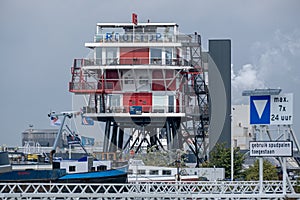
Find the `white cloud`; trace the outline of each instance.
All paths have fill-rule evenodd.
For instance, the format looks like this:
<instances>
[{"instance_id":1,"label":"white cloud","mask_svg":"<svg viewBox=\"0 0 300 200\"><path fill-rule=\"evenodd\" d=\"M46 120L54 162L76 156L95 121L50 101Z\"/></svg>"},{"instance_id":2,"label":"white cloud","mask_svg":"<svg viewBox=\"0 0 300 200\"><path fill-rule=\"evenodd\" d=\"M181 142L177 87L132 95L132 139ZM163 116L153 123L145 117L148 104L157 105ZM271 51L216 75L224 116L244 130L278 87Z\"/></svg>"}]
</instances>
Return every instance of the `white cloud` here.
<instances>
[{"instance_id":1,"label":"white cloud","mask_svg":"<svg viewBox=\"0 0 300 200\"><path fill-rule=\"evenodd\" d=\"M256 42L252 47L252 51L253 63L244 65L238 70L231 69L232 71L232 94L233 104L238 104L245 103L246 99L241 96L242 91L247 89L266 88L282 88L283 92L287 93L288 92L297 93L298 89L296 85L300 85L300 68L299 64L300 52L300 30L296 28L293 32L285 33L279 30L275 31L269 42Z\"/></svg>"},{"instance_id":2,"label":"white cloud","mask_svg":"<svg viewBox=\"0 0 300 200\"><path fill-rule=\"evenodd\" d=\"M256 57L257 62L254 64L258 66L259 74L258 74L261 79L265 80L266 85L269 87L280 87L287 90L294 89L293 86L300 84L299 80L300 70L299 64L300 50L300 30L296 28L293 32L285 33L279 30L276 31L271 41L267 43L261 42L260 45L255 45L265 50L261 54L257 54ZM258 48L256 52L260 52Z\"/></svg>"},{"instance_id":3,"label":"white cloud","mask_svg":"<svg viewBox=\"0 0 300 200\"><path fill-rule=\"evenodd\" d=\"M264 82L258 78L258 69L254 66L250 64L246 64L235 74L233 70L233 66L231 67L232 83L232 88L233 104L244 103L244 98L242 98L241 93L242 95L242 91L251 89L260 88L264 88Z\"/></svg>"}]
</instances>

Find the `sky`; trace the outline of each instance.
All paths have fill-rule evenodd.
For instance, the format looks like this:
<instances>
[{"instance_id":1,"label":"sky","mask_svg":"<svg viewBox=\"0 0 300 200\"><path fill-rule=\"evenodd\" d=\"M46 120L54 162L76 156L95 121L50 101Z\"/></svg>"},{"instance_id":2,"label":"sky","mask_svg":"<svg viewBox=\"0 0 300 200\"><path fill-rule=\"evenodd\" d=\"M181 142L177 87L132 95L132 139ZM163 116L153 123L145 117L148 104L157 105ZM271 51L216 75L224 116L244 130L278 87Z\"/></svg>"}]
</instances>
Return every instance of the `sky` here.
<instances>
[{"instance_id":1,"label":"sky","mask_svg":"<svg viewBox=\"0 0 300 200\"><path fill-rule=\"evenodd\" d=\"M1 95L0 100L1 110L0 121L1 125L0 134L0 145L21 145L21 133L28 128L30 124L37 129L51 128L47 115L51 110L64 111L72 109L72 100L71 95L68 91L68 83L71 78L71 66L74 58L84 58L90 51L84 47L84 43L92 41L97 22L130 22L132 12L137 13L139 22L177 22L180 32L188 34L198 32L202 39L202 47L205 52L208 48L207 44L209 39L230 39L232 47L232 104L248 104L248 98L241 96L242 91L246 89L265 88L281 88L283 93L294 93L294 130L300 139L300 108L297 104L300 98L300 36L300 0L229 0L225 1L219 0L191 0L187 1L179 0L112 0L108 1L80 0L25 0L0 0L0 83Z\"/></svg>"}]
</instances>

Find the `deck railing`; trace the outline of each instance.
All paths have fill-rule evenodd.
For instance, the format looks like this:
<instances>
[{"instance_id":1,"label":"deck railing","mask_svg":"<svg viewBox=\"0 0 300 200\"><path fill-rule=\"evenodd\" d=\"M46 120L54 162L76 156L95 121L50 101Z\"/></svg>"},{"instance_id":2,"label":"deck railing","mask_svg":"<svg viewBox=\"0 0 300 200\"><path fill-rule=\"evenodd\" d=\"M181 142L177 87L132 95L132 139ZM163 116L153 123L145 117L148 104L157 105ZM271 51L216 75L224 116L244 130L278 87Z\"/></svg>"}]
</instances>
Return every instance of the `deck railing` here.
<instances>
[{"instance_id":1,"label":"deck railing","mask_svg":"<svg viewBox=\"0 0 300 200\"><path fill-rule=\"evenodd\" d=\"M143 105L142 107L141 105L142 111L142 112L136 114L149 113L185 113L188 115L199 115L199 106L174 106L159 106ZM133 106L107 106L105 112L106 113L130 113L130 108ZM99 113L101 112L97 112L96 109L94 109L90 107L86 106L88 107L84 107L83 112L88 114L91 113Z\"/></svg>"},{"instance_id":2,"label":"deck railing","mask_svg":"<svg viewBox=\"0 0 300 200\"><path fill-rule=\"evenodd\" d=\"M171 58L163 59L159 57L156 58L134 57L132 58L116 58L96 59L88 59L86 58L74 59L73 66L73 68L77 69L81 67L90 66L98 66L117 65L149 65L170 66L191 66L190 62L183 58Z\"/></svg>"},{"instance_id":3,"label":"deck railing","mask_svg":"<svg viewBox=\"0 0 300 200\"><path fill-rule=\"evenodd\" d=\"M121 184L91 184L87 183L83 184L40 183L0 183L0 199L73 199L217 199L275 199L300 198L300 194L295 192L296 183L294 181L292 186L286 185L285 187L281 181L267 181L263 182L262 190L261 190L257 181L240 181L236 182L232 181L202 181L197 182L155 183L143 183Z\"/></svg>"}]
</instances>

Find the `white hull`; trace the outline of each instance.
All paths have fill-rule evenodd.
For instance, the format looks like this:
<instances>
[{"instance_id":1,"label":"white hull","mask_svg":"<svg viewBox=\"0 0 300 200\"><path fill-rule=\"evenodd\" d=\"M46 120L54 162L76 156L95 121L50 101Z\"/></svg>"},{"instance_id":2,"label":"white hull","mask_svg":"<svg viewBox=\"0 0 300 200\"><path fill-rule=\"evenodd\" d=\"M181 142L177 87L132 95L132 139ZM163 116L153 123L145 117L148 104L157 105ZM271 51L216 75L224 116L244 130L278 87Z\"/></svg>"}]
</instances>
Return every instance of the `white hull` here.
<instances>
[{"instance_id":1,"label":"white hull","mask_svg":"<svg viewBox=\"0 0 300 200\"><path fill-rule=\"evenodd\" d=\"M129 183L142 182L175 182L179 180L177 180L177 176L150 176L152 175L146 176L138 176L138 177L134 175L128 175L128 181ZM184 176L180 176L180 180L179 181L192 182L199 181L199 177L195 175L188 175Z\"/></svg>"},{"instance_id":2,"label":"white hull","mask_svg":"<svg viewBox=\"0 0 300 200\"><path fill-rule=\"evenodd\" d=\"M178 181L178 171L179 173L179 181L200 181L209 180L211 181L222 180L224 179L225 171L223 168L197 168L193 167L181 168L177 169L176 167L172 167L152 166L146 165L140 160L129 160L128 182L162 182L160 181L173 182Z\"/></svg>"}]
</instances>

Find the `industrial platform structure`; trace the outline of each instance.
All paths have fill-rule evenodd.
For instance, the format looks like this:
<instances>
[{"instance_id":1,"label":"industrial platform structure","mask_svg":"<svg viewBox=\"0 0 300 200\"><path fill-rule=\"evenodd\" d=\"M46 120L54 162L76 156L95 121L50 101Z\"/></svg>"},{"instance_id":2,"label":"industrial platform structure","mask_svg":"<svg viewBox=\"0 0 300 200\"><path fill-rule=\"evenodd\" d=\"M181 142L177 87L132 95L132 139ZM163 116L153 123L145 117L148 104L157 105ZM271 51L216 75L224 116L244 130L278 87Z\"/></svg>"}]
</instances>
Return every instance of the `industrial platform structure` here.
<instances>
[{"instance_id":1,"label":"industrial platform structure","mask_svg":"<svg viewBox=\"0 0 300 200\"><path fill-rule=\"evenodd\" d=\"M105 122L105 135L103 145L103 152L110 152L123 151L126 147L137 152L141 150L142 144L146 143L148 147L152 147L164 149L160 139L167 139L167 150L182 149L184 142L197 157L197 164L201 163L207 154L207 141L209 121L209 99L207 75L207 69L204 69L202 58L200 34L195 33L188 35L179 33L177 23L148 23L97 23L94 41L84 44L88 48L93 49L93 58L75 59L72 68L72 78L69 84L69 91L78 94L89 95L89 103L83 107L84 116L89 117L96 121ZM131 133L129 139L124 141L124 131Z\"/></svg>"}]
</instances>

